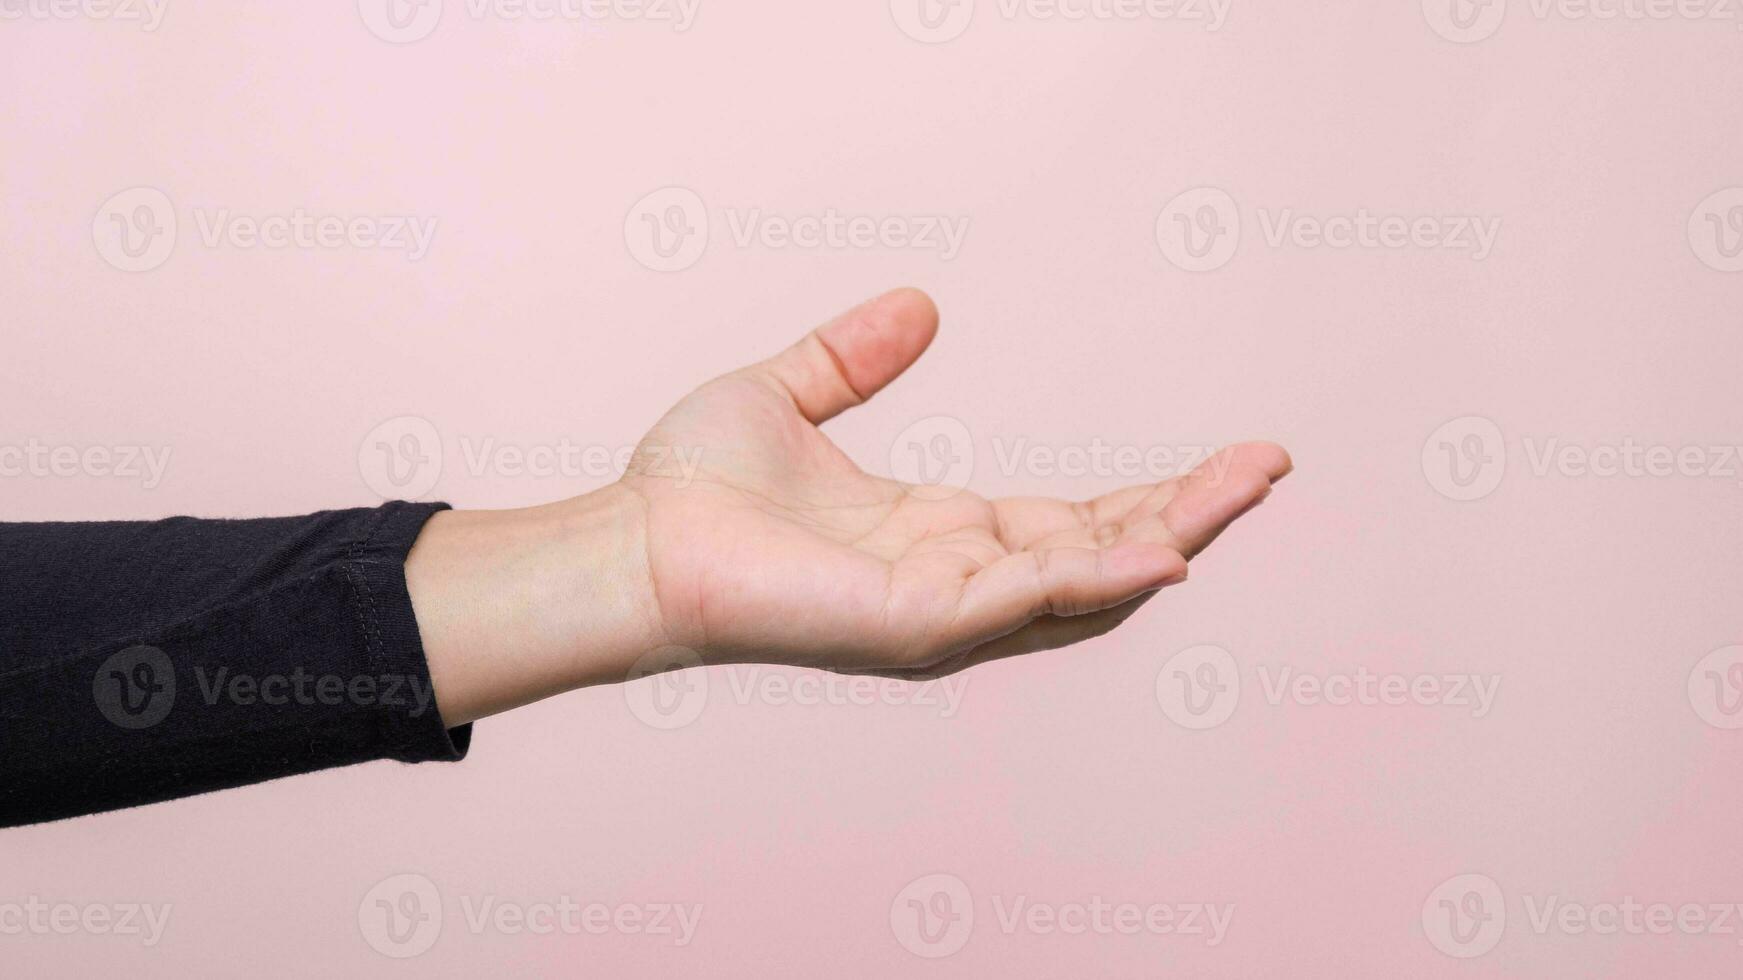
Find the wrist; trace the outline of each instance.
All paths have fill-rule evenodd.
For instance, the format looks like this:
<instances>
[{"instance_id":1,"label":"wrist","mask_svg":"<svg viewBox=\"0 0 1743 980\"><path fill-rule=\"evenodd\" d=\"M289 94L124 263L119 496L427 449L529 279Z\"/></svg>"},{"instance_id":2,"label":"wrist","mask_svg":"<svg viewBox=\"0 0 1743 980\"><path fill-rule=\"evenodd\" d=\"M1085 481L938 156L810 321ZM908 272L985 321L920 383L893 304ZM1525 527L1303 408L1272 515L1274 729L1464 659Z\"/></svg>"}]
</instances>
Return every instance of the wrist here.
<instances>
[{"instance_id":1,"label":"wrist","mask_svg":"<svg viewBox=\"0 0 1743 980\"><path fill-rule=\"evenodd\" d=\"M636 659L665 641L645 557L645 523L639 498L615 484L589 494L541 507L498 511L446 511L427 522L406 562L406 576L442 718L451 727L581 686L624 681Z\"/></svg>"}]
</instances>

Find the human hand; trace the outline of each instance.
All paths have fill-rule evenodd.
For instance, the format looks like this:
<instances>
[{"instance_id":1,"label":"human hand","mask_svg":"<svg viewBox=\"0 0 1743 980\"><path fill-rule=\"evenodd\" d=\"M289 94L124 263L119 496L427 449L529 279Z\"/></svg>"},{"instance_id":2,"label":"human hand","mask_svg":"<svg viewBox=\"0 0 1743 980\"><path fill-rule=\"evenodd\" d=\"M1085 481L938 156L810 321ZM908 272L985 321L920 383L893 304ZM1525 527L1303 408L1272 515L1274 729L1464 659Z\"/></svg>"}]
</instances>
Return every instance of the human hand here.
<instances>
[{"instance_id":1,"label":"human hand","mask_svg":"<svg viewBox=\"0 0 1743 980\"><path fill-rule=\"evenodd\" d=\"M1119 490L1084 504L1035 497L989 501L966 491L942 495L864 473L816 427L877 393L917 360L937 331L937 313L930 299L916 290L896 290L838 317L774 357L716 379L687 395L648 432L622 481L593 494L528 511L444 513L431 520L406 566L444 719L454 724L579 685L624 680L638 657L666 646L685 647L706 663L765 662L906 677L932 677L992 660L1076 643L1114 629L1159 589L1186 579L1187 561L1266 495L1292 465L1283 449L1263 442L1232 446L1185 477Z\"/></svg>"}]
</instances>

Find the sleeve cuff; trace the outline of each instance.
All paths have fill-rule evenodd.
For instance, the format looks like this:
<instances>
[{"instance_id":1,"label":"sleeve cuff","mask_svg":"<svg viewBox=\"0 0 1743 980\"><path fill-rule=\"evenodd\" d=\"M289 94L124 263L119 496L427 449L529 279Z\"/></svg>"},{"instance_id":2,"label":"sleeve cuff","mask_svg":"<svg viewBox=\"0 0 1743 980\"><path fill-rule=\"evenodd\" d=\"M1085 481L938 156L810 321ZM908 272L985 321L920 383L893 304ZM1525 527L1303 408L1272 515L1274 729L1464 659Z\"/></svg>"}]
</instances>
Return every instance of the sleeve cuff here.
<instances>
[{"instance_id":1,"label":"sleeve cuff","mask_svg":"<svg viewBox=\"0 0 1743 980\"><path fill-rule=\"evenodd\" d=\"M378 706L382 756L410 763L433 761L461 761L468 752L472 730L471 723L450 729L444 724L436 705L432 680L405 577L405 562L425 523L436 513L450 508L446 503L391 502L379 509L364 534L353 546L347 561L354 610L369 657L379 677L403 677L412 696L403 704Z\"/></svg>"}]
</instances>

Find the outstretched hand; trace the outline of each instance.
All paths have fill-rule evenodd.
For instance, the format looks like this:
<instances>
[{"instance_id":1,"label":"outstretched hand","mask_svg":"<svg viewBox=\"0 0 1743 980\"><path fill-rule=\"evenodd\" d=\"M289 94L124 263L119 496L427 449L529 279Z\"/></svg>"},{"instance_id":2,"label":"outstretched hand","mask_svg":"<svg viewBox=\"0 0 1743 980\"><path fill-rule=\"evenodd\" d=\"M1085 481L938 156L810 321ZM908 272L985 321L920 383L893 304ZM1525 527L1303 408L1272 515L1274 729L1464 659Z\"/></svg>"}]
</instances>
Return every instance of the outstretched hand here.
<instances>
[{"instance_id":1,"label":"outstretched hand","mask_svg":"<svg viewBox=\"0 0 1743 980\"><path fill-rule=\"evenodd\" d=\"M659 612L672 643L699 650L706 661L771 661L840 670L928 675L959 670L988 660L1076 643L1114 628L1159 589L1186 579L1189 560L1290 471L1289 457L1276 445L1243 443L1185 478L1125 489L1083 504L1035 497L988 501L967 491L943 497L863 472L816 427L867 400L914 363L933 339L939 319L931 299L917 290L896 290L847 312L773 358L709 382L678 403L648 434L643 446L698 449L699 469L685 476L666 452L637 455L663 464L635 467L621 483L645 504L648 567Z\"/></svg>"},{"instance_id":2,"label":"outstretched hand","mask_svg":"<svg viewBox=\"0 0 1743 980\"><path fill-rule=\"evenodd\" d=\"M817 426L866 401L913 364L937 333L937 310L918 290L896 290L844 313L778 355L704 384L679 402L648 432L623 479L604 491L529 512L437 515L412 554L407 570L445 718L452 724L579 684L618 680L635 657L666 645L691 649L703 663L766 662L909 677L936 676L999 658L1069 645L1112 630L1158 590L1186 579L1189 560L1265 496L1292 465L1283 449L1263 442L1231 446L1184 477L1122 489L1085 503L1027 497L989 501L966 491L944 496L863 472ZM519 585L495 584L472 596L457 595L452 557L467 550ZM505 615L528 606L546 610L535 626L505 629L524 643L479 661L458 638L501 647ZM598 550L576 574L555 568L576 548ZM502 672L525 674L537 675L507 691Z\"/></svg>"}]
</instances>

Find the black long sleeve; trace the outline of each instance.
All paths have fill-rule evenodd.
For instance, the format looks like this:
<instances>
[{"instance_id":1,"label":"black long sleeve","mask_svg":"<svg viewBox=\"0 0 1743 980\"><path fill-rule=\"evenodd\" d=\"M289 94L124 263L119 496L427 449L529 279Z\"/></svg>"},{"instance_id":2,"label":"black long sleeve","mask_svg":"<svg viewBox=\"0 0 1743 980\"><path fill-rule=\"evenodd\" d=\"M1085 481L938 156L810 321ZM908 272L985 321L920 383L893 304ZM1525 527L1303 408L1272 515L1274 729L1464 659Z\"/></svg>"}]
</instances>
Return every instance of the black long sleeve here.
<instances>
[{"instance_id":1,"label":"black long sleeve","mask_svg":"<svg viewBox=\"0 0 1743 980\"><path fill-rule=\"evenodd\" d=\"M378 508L332 511L289 519L0 524L0 827L142 804L383 757L408 762L462 759L471 727L447 730L440 719L404 575L404 561L425 521L445 505L393 503Z\"/></svg>"}]
</instances>

